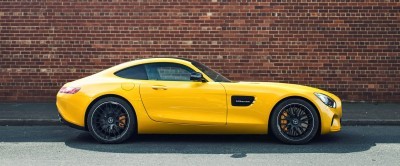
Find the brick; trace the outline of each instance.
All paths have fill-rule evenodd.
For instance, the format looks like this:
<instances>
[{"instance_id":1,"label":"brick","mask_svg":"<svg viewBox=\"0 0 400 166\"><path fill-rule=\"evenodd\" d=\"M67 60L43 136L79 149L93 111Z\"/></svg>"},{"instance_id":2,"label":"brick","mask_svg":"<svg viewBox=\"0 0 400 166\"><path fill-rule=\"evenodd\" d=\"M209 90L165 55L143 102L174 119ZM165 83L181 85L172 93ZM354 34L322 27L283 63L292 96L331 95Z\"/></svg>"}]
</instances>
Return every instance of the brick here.
<instances>
[{"instance_id":1,"label":"brick","mask_svg":"<svg viewBox=\"0 0 400 166\"><path fill-rule=\"evenodd\" d=\"M210 0L206 1L190 0L184 2L166 1L94 1L89 3L72 1L22 1L0 1L0 101L54 101L57 90L65 83L100 71L106 68L134 59L164 56L177 56L201 61L233 80L268 81L295 83L313 86L333 92L346 101L400 102L400 71L398 67L400 63L400 46L398 2L392 1L374 1L372 7L370 3L350 3L343 1L332 1L324 0L313 3L300 3L296 1L244 1Z\"/></svg>"}]
</instances>

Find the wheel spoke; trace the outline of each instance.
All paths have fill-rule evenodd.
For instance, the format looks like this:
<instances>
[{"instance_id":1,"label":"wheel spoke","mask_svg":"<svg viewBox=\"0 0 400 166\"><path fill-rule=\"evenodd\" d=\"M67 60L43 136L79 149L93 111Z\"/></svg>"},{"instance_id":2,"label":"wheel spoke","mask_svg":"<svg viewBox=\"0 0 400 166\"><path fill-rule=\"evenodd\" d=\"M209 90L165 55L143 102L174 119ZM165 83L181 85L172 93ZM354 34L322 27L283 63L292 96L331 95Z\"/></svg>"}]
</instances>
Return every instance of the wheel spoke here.
<instances>
[{"instance_id":1,"label":"wheel spoke","mask_svg":"<svg viewBox=\"0 0 400 166\"><path fill-rule=\"evenodd\" d=\"M301 125L300 124L300 128L301 128L303 132L308 128L308 125L305 126Z\"/></svg>"},{"instance_id":2,"label":"wheel spoke","mask_svg":"<svg viewBox=\"0 0 400 166\"><path fill-rule=\"evenodd\" d=\"M300 109L299 108L295 108L295 112L297 118L298 117L300 116Z\"/></svg>"},{"instance_id":3,"label":"wheel spoke","mask_svg":"<svg viewBox=\"0 0 400 166\"><path fill-rule=\"evenodd\" d=\"M292 117L296 116L294 114L293 107L291 107L290 110L290 116Z\"/></svg>"},{"instance_id":4,"label":"wheel spoke","mask_svg":"<svg viewBox=\"0 0 400 166\"><path fill-rule=\"evenodd\" d=\"M296 136L295 129L294 128L296 127L293 126L292 125L290 130L292 135Z\"/></svg>"},{"instance_id":5,"label":"wheel spoke","mask_svg":"<svg viewBox=\"0 0 400 166\"><path fill-rule=\"evenodd\" d=\"M295 127L296 130L299 136L300 135L303 133L300 129L300 127Z\"/></svg>"},{"instance_id":6,"label":"wheel spoke","mask_svg":"<svg viewBox=\"0 0 400 166\"><path fill-rule=\"evenodd\" d=\"M305 116L303 116L299 119L302 121L303 120L308 120L308 118L305 114Z\"/></svg>"}]
</instances>

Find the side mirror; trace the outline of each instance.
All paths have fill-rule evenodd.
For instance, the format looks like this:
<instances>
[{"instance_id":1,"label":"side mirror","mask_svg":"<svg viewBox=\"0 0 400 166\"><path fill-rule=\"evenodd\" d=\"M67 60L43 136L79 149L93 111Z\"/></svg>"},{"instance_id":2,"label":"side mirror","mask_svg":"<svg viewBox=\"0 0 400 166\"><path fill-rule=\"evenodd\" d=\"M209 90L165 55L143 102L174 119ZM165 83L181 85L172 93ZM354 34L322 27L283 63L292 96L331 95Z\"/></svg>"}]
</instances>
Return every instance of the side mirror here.
<instances>
[{"instance_id":1,"label":"side mirror","mask_svg":"<svg viewBox=\"0 0 400 166\"><path fill-rule=\"evenodd\" d=\"M207 81L203 78L202 73L198 72L194 72L190 74L190 80L194 81L198 81L205 82Z\"/></svg>"}]
</instances>

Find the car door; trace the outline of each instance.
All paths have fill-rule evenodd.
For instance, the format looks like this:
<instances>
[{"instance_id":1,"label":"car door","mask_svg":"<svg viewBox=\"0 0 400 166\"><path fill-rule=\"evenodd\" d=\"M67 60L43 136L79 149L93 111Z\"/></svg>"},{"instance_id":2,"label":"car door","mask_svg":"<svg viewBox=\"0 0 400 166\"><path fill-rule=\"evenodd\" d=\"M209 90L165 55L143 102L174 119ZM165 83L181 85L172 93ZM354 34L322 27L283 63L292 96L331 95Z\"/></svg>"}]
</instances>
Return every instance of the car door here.
<instances>
[{"instance_id":1,"label":"car door","mask_svg":"<svg viewBox=\"0 0 400 166\"><path fill-rule=\"evenodd\" d=\"M227 117L226 93L224 88L219 82L198 82L190 80L190 75L194 70L184 65L176 63L153 63L144 65L149 79L144 81L140 84L140 91L141 99L147 112L151 119L161 122L198 125L226 125L226 115Z\"/></svg>"}]
</instances>

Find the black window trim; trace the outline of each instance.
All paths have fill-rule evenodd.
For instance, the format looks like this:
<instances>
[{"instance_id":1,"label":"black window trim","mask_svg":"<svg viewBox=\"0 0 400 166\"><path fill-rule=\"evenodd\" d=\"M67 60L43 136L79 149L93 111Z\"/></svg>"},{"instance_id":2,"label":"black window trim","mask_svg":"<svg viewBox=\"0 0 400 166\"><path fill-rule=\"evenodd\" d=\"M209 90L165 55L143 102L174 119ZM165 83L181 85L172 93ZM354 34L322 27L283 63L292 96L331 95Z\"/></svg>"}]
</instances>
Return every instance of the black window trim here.
<instances>
[{"instance_id":1,"label":"black window trim","mask_svg":"<svg viewBox=\"0 0 400 166\"><path fill-rule=\"evenodd\" d=\"M183 68L181 69L186 70L185 68L192 70L194 72L195 72L197 71L192 68L186 65L180 63L172 62L151 62L149 63L144 64L146 65L155 64L159 64L163 63L166 64L170 64L174 65L183 66ZM153 79L148 79L146 80L155 81L167 81L182 82L194 82L191 80L165 80L159 79L161 80ZM147 77L148 75L147 66L145 66L146 72Z\"/></svg>"},{"instance_id":2,"label":"black window trim","mask_svg":"<svg viewBox=\"0 0 400 166\"><path fill-rule=\"evenodd\" d=\"M183 82L195 82L191 80L159 80L150 80L148 74L148 73L146 65L160 63L167 63L176 65L180 65L192 70L192 71L197 72L194 68L188 66L180 63L172 62L151 62L147 63L137 64L132 66L126 67L115 72L113 74L118 77L121 78L133 80L137 80L152 81L166 81ZM127 70L134 67L140 66L143 65L146 73L145 74L147 78L148 79L138 79L122 77L117 75L117 73L122 71Z\"/></svg>"},{"instance_id":3,"label":"black window trim","mask_svg":"<svg viewBox=\"0 0 400 166\"><path fill-rule=\"evenodd\" d=\"M144 70L146 70L144 65L146 64L138 64L136 65L130 66L119 70L113 73L114 75L120 78L128 79L133 80L148 80L148 76L147 72L145 72L146 78L147 79L140 79L130 78L119 76L118 73L123 71L128 70L134 67L143 66Z\"/></svg>"}]
</instances>

